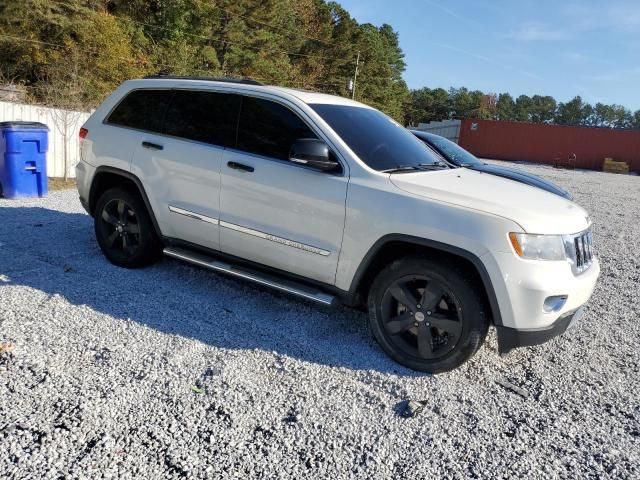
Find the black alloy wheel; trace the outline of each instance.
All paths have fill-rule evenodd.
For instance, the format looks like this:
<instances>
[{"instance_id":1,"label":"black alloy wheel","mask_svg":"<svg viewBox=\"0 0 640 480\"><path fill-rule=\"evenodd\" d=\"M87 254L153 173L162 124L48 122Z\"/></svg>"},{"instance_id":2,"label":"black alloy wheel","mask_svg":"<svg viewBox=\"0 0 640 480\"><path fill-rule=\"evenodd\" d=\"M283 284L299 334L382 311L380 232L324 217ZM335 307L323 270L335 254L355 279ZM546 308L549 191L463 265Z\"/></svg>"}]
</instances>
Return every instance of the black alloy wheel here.
<instances>
[{"instance_id":1,"label":"black alloy wheel","mask_svg":"<svg viewBox=\"0 0 640 480\"><path fill-rule=\"evenodd\" d=\"M103 207L100 219L103 223L103 228L109 232L106 239L106 243L107 247L125 256L131 257L135 255L140 246L140 227L138 223L138 218L134 209L122 199L112 199Z\"/></svg>"},{"instance_id":2,"label":"black alloy wheel","mask_svg":"<svg viewBox=\"0 0 640 480\"><path fill-rule=\"evenodd\" d=\"M136 268L152 264L162 256L162 244L157 235L146 207L139 195L128 190L120 188L113 188L103 193L96 204L94 219L96 238L104 254L113 264L127 268Z\"/></svg>"},{"instance_id":3,"label":"black alloy wheel","mask_svg":"<svg viewBox=\"0 0 640 480\"><path fill-rule=\"evenodd\" d=\"M374 336L384 351L399 363L415 370L436 373L448 371L458 367L471 358L485 340L489 323L482 286L472 272L455 264L418 256L411 256L396 260L381 270L373 281L368 297L369 325Z\"/></svg>"},{"instance_id":4,"label":"black alloy wheel","mask_svg":"<svg viewBox=\"0 0 640 480\"><path fill-rule=\"evenodd\" d=\"M459 312L462 309L460 303L449 288L437 280L423 275L411 275L397 279L386 290L382 300L383 325L390 337L390 341L407 356L419 359L437 359L449 353L455 346L462 332L462 324Z\"/></svg>"}]
</instances>

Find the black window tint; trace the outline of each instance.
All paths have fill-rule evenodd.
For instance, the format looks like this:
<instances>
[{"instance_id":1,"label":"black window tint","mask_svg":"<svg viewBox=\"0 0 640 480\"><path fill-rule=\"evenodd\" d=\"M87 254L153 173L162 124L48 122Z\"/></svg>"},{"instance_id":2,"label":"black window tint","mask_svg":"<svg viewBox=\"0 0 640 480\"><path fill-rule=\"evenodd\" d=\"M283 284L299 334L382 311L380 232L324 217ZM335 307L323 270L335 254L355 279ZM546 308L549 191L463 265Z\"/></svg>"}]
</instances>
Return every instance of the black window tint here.
<instances>
[{"instance_id":1,"label":"black window tint","mask_svg":"<svg viewBox=\"0 0 640 480\"><path fill-rule=\"evenodd\" d=\"M318 138L301 119L289 109L277 103L261 99L249 97L243 97L238 135L238 143L237 148L251 153L279 159L288 160L290 149L295 140L303 138Z\"/></svg>"},{"instance_id":2,"label":"black window tint","mask_svg":"<svg viewBox=\"0 0 640 480\"><path fill-rule=\"evenodd\" d=\"M126 96L110 115L107 121L107 123L128 127L155 132L160 132L162 128L162 122L165 111L172 94L171 90L135 90Z\"/></svg>"},{"instance_id":3,"label":"black window tint","mask_svg":"<svg viewBox=\"0 0 640 480\"><path fill-rule=\"evenodd\" d=\"M419 166L425 164L435 164L441 161L437 155L406 129L378 110L361 107L342 105L318 104L309 105L316 111L347 144L362 161L372 168L378 170L383 170L406 166Z\"/></svg>"},{"instance_id":4,"label":"black window tint","mask_svg":"<svg viewBox=\"0 0 640 480\"><path fill-rule=\"evenodd\" d=\"M235 147L236 128L241 98L239 95L202 91L175 91L165 118L164 133L178 137L228 147Z\"/></svg>"}]
</instances>

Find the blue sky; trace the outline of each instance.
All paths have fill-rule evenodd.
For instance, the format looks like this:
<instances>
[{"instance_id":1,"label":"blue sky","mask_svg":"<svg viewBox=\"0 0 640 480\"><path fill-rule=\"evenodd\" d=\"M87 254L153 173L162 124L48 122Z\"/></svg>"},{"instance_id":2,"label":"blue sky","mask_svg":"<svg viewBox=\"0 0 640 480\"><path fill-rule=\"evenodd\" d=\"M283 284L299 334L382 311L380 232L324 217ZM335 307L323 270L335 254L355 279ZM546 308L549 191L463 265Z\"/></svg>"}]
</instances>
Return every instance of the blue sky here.
<instances>
[{"instance_id":1,"label":"blue sky","mask_svg":"<svg viewBox=\"0 0 640 480\"><path fill-rule=\"evenodd\" d=\"M522 94L553 95L558 101L567 101L577 94L589 102L617 103L633 110L640 109L640 0L338 0L358 22L379 25L387 22L399 33L407 67L404 77L410 88L464 86L489 92L508 92L515 96Z\"/></svg>"}]
</instances>

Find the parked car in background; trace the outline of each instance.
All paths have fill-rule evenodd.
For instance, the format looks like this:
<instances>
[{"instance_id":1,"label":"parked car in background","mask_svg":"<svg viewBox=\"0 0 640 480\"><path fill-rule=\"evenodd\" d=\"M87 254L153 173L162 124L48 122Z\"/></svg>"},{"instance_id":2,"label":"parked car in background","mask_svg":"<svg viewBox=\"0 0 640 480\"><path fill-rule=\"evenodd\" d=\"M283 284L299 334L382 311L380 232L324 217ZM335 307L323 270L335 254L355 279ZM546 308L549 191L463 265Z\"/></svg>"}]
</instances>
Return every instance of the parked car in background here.
<instances>
[{"instance_id":1,"label":"parked car in background","mask_svg":"<svg viewBox=\"0 0 640 480\"><path fill-rule=\"evenodd\" d=\"M413 134L434 150L450 163L459 167L463 167L513 180L554 193L572 201L572 196L566 191L554 183L532 174L523 171L496 165L485 163L463 148L442 136L427 132L416 130L410 130Z\"/></svg>"},{"instance_id":2,"label":"parked car in background","mask_svg":"<svg viewBox=\"0 0 640 480\"><path fill-rule=\"evenodd\" d=\"M95 236L105 256L114 264L131 269L151 264L164 255L296 295L328 306L338 302L368 311L370 329L383 350L398 362L416 370L440 373L460 366L482 346L490 325L496 327L500 352L548 341L577 321L595 286L600 270L592 245L591 222L585 210L569 200L492 175L451 166L397 122L376 109L346 98L243 81L162 77L124 82L91 116L81 129L81 161L76 168L80 201L94 219Z\"/></svg>"}]
</instances>

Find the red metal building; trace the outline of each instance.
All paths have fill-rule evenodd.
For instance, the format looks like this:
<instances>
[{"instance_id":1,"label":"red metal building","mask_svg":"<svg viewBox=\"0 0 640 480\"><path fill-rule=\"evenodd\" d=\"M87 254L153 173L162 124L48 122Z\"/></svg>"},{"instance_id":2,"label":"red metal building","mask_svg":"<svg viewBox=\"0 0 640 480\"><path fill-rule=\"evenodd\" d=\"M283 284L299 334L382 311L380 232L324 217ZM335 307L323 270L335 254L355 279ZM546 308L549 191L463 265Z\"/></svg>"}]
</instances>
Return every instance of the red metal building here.
<instances>
[{"instance_id":1,"label":"red metal building","mask_svg":"<svg viewBox=\"0 0 640 480\"><path fill-rule=\"evenodd\" d=\"M626 161L631 171L640 172L640 130L615 129L594 127L567 126L484 120L467 119L462 121L459 142L461 146L479 157L508 160L520 160L580 168L601 170L605 158L610 157L617 161Z\"/></svg>"}]
</instances>

